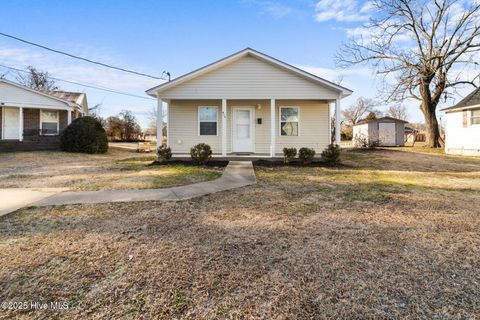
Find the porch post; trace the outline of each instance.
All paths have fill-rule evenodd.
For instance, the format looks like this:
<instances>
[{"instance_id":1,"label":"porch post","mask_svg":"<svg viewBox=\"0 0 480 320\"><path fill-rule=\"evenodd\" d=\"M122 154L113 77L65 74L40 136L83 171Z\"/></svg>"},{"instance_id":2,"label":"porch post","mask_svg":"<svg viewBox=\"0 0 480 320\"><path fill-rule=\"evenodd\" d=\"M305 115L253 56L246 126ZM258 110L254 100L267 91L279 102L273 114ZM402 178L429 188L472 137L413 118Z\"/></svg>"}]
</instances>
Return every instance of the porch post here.
<instances>
[{"instance_id":1,"label":"porch post","mask_svg":"<svg viewBox=\"0 0 480 320\"><path fill-rule=\"evenodd\" d=\"M162 101L160 97L158 95L157 98L157 120L156 118L157 126L157 149L162 145L163 135L163 118Z\"/></svg>"},{"instance_id":2,"label":"porch post","mask_svg":"<svg viewBox=\"0 0 480 320\"><path fill-rule=\"evenodd\" d=\"M72 118L72 114L71 110L67 110L67 126L71 124Z\"/></svg>"},{"instance_id":3,"label":"porch post","mask_svg":"<svg viewBox=\"0 0 480 320\"><path fill-rule=\"evenodd\" d=\"M227 104L227 99L222 99L222 122L221 133L222 153L222 157L226 157L227 153Z\"/></svg>"},{"instance_id":4,"label":"porch post","mask_svg":"<svg viewBox=\"0 0 480 320\"><path fill-rule=\"evenodd\" d=\"M170 145L170 115L169 117L170 112L169 108L170 102L170 100L168 100L165 102L166 106L166 111L165 109L167 117L166 126L166 144L168 148ZM163 114L162 115L163 117ZM162 123L163 125L163 122ZM162 133L163 135L163 132Z\"/></svg>"},{"instance_id":5,"label":"porch post","mask_svg":"<svg viewBox=\"0 0 480 320\"><path fill-rule=\"evenodd\" d=\"M19 141L23 141L23 128L24 130L23 123L23 109L21 106L19 109Z\"/></svg>"},{"instance_id":6,"label":"porch post","mask_svg":"<svg viewBox=\"0 0 480 320\"><path fill-rule=\"evenodd\" d=\"M270 124L271 130L270 149L270 155L272 158L275 157L276 151L275 149L276 139L275 111L276 107L275 106L275 99L271 99L270 102Z\"/></svg>"},{"instance_id":7,"label":"porch post","mask_svg":"<svg viewBox=\"0 0 480 320\"><path fill-rule=\"evenodd\" d=\"M341 114L340 97L335 100L335 143L338 145L340 145L341 141L341 119L340 121Z\"/></svg>"}]
</instances>

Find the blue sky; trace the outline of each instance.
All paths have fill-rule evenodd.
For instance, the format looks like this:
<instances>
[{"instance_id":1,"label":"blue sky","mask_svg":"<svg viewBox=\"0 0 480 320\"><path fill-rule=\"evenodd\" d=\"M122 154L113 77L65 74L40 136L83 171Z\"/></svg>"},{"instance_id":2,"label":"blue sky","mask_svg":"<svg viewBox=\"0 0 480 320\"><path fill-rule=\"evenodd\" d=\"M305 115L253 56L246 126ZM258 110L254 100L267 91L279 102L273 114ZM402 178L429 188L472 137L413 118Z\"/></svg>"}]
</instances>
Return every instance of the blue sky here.
<instances>
[{"instance_id":1,"label":"blue sky","mask_svg":"<svg viewBox=\"0 0 480 320\"><path fill-rule=\"evenodd\" d=\"M2 18L0 22L0 31L54 48L115 65L159 76L163 71L168 70L174 78L246 47L250 47L333 81L343 77L341 84L355 91L354 95L344 100L343 106L351 105L358 96L375 97L378 85L372 73L364 66L340 70L335 69L333 58L340 45L367 18L364 2L351 0L340 1L328 0L317 1L303 0L280 1L268 0L188 1L41 1L3 0L2 5ZM102 86L145 96L144 91L160 82L155 80L122 73L65 57L0 36L0 64L21 68L32 65L49 72L55 77ZM61 89L87 92L90 106L102 103L101 115L106 116L117 113L123 109L133 110L144 127L148 121L148 115L155 105L155 101L127 97L60 82ZM417 106L409 107L410 120L419 122L422 118ZM0 75L8 71L0 67ZM10 73L6 77L12 78L14 74Z\"/></svg>"}]
</instances>

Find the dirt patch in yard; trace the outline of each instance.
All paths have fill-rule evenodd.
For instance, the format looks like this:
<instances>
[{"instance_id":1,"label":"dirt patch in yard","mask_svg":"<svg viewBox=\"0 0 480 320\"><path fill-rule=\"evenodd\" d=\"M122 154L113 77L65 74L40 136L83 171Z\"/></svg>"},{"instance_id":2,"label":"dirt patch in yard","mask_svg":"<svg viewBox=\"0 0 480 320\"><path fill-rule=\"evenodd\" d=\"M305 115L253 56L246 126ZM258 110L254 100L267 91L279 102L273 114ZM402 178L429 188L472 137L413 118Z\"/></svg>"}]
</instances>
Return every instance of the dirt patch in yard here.
<instances>
[{"instance_id":1,"label":"dirt patch in yard","mask_svg":"<svg viewBox=\"0 0 480 320\"><path fill-rule=\"evenodd\" d=\"M157 203L133 203L32 208L0 218L0 301L68 301L70 310L5 311L6 317L83 319L87 317L100 318L220 319L224 318L305 319L411 318L475 318L480 312L478 293L480 289L480 219L478 208L480 197L480 171L472 171L468 162L463 171L445 172L416 166L411 173L403 171L404 160L398 160L398 171L387 157L383 163L377 153L364 155L372 160L351 168L256 167L257 184L188 201Z\"/></svg>"},{"instance_id":2,"label":"dirt patch in yard","mask_svg":"<svg viewBox=\"0 0 480 320\"><path fill-rule=\"evenodd\" d=\"M106 155L98 155L78 154L52 151L44 152L19 152L4 154L0 154L0 188L28 188L51 187L66 187L72 190L96 190L164 188L211 180L220 177L222 173L222 167L197 167L173 163L166 166L148 166L157 158L152 154L138 154L134 150L115 148L111 148Z\"/></svg>"}]
</instances>

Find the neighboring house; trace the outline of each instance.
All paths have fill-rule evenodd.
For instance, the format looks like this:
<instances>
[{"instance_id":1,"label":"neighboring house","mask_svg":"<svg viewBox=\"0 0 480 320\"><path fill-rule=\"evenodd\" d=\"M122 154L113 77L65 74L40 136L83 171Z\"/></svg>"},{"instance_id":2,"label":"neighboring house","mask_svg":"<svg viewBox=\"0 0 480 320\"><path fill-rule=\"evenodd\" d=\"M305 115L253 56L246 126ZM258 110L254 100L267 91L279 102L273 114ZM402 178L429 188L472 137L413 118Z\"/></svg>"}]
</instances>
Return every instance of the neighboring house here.
<instances>
[{"instance_id":1,"label":"neighboring house","mask_svg":"<svg viewBox=\"0 0 480 320\"><path fill-rule=\"evenodd\" d=\"M424 131L419 130L409 127L405 126L404 139L405 142L408 142L413 144L416 142L425 142L426 140L426 135Z\"/></svg>"},{"instance_id":2,"label":"neighboring house","mask_svg":"<svg viewBox=\"0 0 480 320\"><path fill-rule=\"evenodd\" d=\"M33 150L58 149L59 145L59 133L74 119L88 113L88 104L84 93L70 93L62 92L44 93L4 79L0 79L0 151Z\"/></svg>"},{"instance_id":3,"label":"neighboring house","mask_svg":"<svg viewBox=\"0 0 480 320\"><path fill-rule=\"evenodd\" d=\"M445 152L451 154L474 155L480 155L480 87L468 95L457 104L451 107L440 110L445 112Z\"/></svg>"},{"instance_id":4,"label":"neighboring house","mask_svg":"<svg viewBox=\"0 0 480 320\"><path fill-rule=\"evenodd\" d=\"M402 120L390 117L381 117L383 118L374 119L367 121L363 121L353 126L353 141L355 146L371 145L386 146L404 146L405 142L405 125L407 122Z\"/></svg>"},{"instance_id":5,"label":"neighboring house","mask_svg":"<svg viewBox=\"0 0 480 320\"><path fill-rule=\"evenodd\" d=\"M166 102L167 116L167 143L174 155L188 154L191 147L199 143L206 143L211 146L214 154L225 156L238 154L261 155L273 157L282 154L283 147L306 147L313 148L319 153L327 147L331 140L330 103L335 102L337 118L340 114L340 100L345 97L351 95L352 91L252 49L248 48L225 58L158 86L147 90L148 94L158 99L158 119L162 119L162 102ZM336 140L340 144L340 130L338 121ZM157 134L162 132L163 122L158 122ZM163 139L157 138L158 143Z\"/></svg>"}]
</instances>

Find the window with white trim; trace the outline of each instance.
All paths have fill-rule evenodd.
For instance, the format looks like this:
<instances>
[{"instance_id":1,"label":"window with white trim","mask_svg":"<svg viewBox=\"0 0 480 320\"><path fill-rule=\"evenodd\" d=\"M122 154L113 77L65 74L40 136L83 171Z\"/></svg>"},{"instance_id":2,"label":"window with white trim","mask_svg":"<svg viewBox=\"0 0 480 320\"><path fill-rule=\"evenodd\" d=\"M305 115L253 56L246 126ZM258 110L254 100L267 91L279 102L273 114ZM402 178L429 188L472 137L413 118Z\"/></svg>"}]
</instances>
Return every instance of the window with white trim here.
<instances>
[{"instance_id":1,"label":"window with white trim","mask_svg":"<svg viewBox=\"0 0 480 320\"><path fill-rule=\"evenodd\" d=\"M41 134L46 135L57 135L59 132L59 112L57 111L45 110L40 110L40 124Z\"/></svg>"},{"instance_id":2,"label":"window with white trim","mask_svg":"<svg viewBox=\"0 0 480 320\"><path fill-rule=\"evenodd\" d=\"M475 110L471 110L471 125L480 125L480 109L473 109Z\"/></svg>"},{"instance_id":3,"label":"window with white trim","mask_svg":"<svg viewBox=\"0 0 480 320\"><path fill-rule=\"evenodd\" d=\"M212 135L217 135L218 113L218 108L215 106L200 106L198 110L199 130L199 135L203 136Z\"/></svg>"},{"instance_id":4,"label":"window with white trim","mask_svg":"<svg viewBox=\"0 0 480 320\"><path fill-rule=\"evenodd\" d=\"M280 107L280 136L299 136L299 107Z\"/></svg>"}]
</instances>

